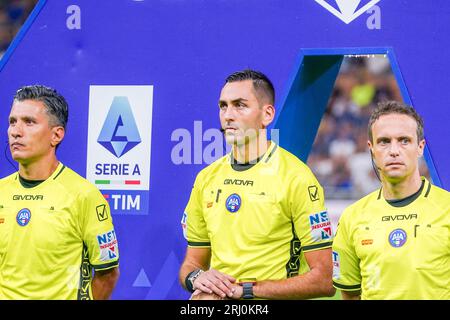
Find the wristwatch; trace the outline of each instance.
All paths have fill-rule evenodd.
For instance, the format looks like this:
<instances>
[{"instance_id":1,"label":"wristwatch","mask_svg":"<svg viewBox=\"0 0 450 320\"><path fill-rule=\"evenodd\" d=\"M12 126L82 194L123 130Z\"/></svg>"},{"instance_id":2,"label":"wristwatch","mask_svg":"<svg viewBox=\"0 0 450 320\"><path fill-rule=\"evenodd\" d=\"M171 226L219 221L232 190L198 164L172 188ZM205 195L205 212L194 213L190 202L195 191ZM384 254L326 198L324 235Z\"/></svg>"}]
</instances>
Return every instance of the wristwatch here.
<instances>
[{"instance_id":1,"label":"wristwatch","mask_svg":"<svg viewBox=\"0 0 450 320\"><path fill-rule=\"evenodd\" d=\"M194 292L195 291L194 286L194 282L197 277L201 275L204 271L201 269L197 269L188 274L188 275L186 278L185 283L186 287L190 292Z\"/></svg>"},{"instance_id":2,"label":"wristwatch","mask_svg":"<svg viewBox=\"0 0 450 320\"><path fill-rule=\"evenodd\" d=\"M254 299L253 287L254 283L254 282L241 282L240 284L243 288L243 292L242 299Z\"/></svg>"}]
</instances>

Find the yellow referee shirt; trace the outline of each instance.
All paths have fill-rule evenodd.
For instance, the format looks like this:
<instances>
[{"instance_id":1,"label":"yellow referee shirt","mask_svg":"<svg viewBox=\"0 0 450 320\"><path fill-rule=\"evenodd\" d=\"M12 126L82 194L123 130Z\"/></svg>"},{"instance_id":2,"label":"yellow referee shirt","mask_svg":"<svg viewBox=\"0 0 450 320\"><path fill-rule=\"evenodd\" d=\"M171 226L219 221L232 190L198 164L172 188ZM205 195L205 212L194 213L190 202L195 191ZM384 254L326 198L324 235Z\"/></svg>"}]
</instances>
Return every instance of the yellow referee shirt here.
<instances>
[{"instance_id":1,"label":"yellow referee shirt","mask_svg":"<svg viewBox=\"0 0 450 320\"><path fill-rule=\"evenodd\" d=\"M333 281L336 288L349 291L362 289L361 299L450 299L450 193L431 184L423 177L422 187L417 193L401 201L389 202L383 198L381 189L370 194L346 209L341 216L333 246L333 260L334 266Z\"/></svg>"},{"instance_id":2,"label":"yellow referee shirt","mask_svg":"<svg viewBox=\"0 0 450 320\"><path fill-rule=\"evenodd\" d=\"M296 157L272 142L264 156L254 165L230 165L231 154L223 157L201 171L197 177L182 222L187 228L186 236L190 247L211 247L211 267L239 279L276 280L294 276L310 270L302 254L307 251L331 247L332 237L331 223L324 207L324 199L323 190L308 167Z\"/></svg>"},{"instance_id":3,"label":"yellow referee shirt","mask_svg":"<svg viewBox=\"0 0 450 320\"><path fill-rule=\"evenodd\" d=\"M17 173L0 180L0 299L92 299L91 285L92 275L91 269L103 270L118 266L119 257L117 240L112 222L108 204L96 187L70 169L60 163L56 170L48 179L33 187L24 182Z\"/></svg>"}]
</instances>

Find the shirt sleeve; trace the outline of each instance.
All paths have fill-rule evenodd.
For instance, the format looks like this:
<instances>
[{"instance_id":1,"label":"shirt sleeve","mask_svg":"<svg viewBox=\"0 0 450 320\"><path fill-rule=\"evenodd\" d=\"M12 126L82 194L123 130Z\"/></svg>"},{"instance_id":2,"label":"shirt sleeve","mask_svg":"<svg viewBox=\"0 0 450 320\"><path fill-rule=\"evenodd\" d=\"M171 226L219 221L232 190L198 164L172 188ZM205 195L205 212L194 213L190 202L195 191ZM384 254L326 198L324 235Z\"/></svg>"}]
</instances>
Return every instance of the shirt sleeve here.
<instances>
[{"instance_id":1,"label":"shirt sleeve","mask_svg":"<svg viewBox=\"0 0 450 320\"><path fill-rule=\"evenodd\" d=\"M183 220L185 220L186 228L186 238L188 242L188 247L210 247L210 240L208 234L205 220L203 214L203 201L201 184L201 178L197 175L190 197L189 201L185 209L183 216Z\"/></svg>"},{"instance_id":2,"label":"shirt sleeve","mask_svg":"<svg viewBox=\"0 0 450 320\"><path fill-rule=\"evenodd\" d=\"M98 189L93 188L82 195L80 212L81 216L81 232L84 245L88 248L89 261L96 271L109 269L118 266L119 262L119 255L118 242L113 223L108 202L104 198Z\"/></svg>"},{"instance_id":3,"label":"shirt sleeve","mask_svg":"<svg viewBox=\"0 0 450 320\"><path fill-rule=\"evenodd\" d=\"M308 170L301 176L296 176L290 188L291 198L290 196L291 213L296 233L301 243L303 252L332 247L333 234L331 222L324 204L324 193L322 188L315 177L312 172Z\"/></svg>"},{"instance_id":4,"label":"shirt sleeve","mask_svg":"<svg viewBox=\"0 0 450 320\"><path fill-rule=\"evenodd\" d=\"M348 224L348 214L345 210L340 219L333 244L333 284L335 288L346 291L353 291L361 289L361 274L359 266L359 259L356 254L354 245L352 239L352 234Z\"/></svg>"}]
</instances>

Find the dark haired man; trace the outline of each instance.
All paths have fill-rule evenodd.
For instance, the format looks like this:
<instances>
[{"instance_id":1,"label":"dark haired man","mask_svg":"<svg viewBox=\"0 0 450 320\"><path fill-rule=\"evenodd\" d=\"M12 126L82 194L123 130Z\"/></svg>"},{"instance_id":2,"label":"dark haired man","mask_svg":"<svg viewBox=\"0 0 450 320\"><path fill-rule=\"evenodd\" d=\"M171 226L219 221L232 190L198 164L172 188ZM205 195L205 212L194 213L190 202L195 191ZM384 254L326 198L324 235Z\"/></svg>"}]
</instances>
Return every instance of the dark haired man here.
<instances>
[{"instance_id":1,"label":"dark haired man","mask_svg":"<svg viewBox=\"0 0 450 320\"><path fill-rule=\"evenodd\" d=\"M9 118L8 139L12 158L19 163L19 171L0 181L0 299L106 299L110 297L119 275L118 266L118 246L108 204L98 190L93 185L57 160L56 149L63 139L68 118L68 106L65 99L53 89L43 86L35 85L21 88L15 95ZM96 274L92 278L92 266Z\"/></svg>"},{"instance_id":2,"label":"dark haired man","mask_svg":"<svg viewBox=\"0 0 450 320\"><path fill-rule=\"evenodd\" d=\"M226 141L232 146L232 152L213 163L198 174L183 219L186 223L188 246L185 259L179 271L180 281L184 287L193 293L192 298L213 299L250 299L254 298L271 299L302 299L333 295L335 291L332 285L331 243L332 239L331 224L324 206L323 190L308 167L296 157L267 139L266 129L274 118L274 86L264 74L251 70L243 70L230 75L221 91L219 102L219 112L221 124Z\"/></svg>"},{"instance_id":3,"label":"dark haired man","mask_svg":"<svg viewBox=\"0 0 450 320\"><path fill-rule=\"evenodd\" d=\"M375 167L381 180L381 188L348 207L341 216L333 246L333 278L334 286L341 290L343 299L450 299L450 193L433 185L419 174L419 159L423 154L425 144L422 119L414 109L399 102L389 101L380 104L371 116L368 129L369 137L368 143Z\"/></svg>"}]
</instances>

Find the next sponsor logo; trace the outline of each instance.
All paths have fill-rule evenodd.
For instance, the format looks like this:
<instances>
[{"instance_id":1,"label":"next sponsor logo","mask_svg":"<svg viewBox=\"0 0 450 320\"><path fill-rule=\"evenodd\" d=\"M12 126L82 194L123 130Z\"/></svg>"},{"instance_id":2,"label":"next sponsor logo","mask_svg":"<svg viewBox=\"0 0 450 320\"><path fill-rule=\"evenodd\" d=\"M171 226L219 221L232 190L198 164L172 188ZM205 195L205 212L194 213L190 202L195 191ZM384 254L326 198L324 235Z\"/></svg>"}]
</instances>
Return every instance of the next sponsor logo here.
<instances>
[{"instance_id":1,"label":"next sponsor logo","mask_svg":"<svg viewBox=\"0 0 450 320\"><path fill-rule=\"evenodd\" d=\"M327 211L311 214L309 217L309 221L310 225L311 235L314 241L318 242L319 241L330 239L332 238L332 233L331 222L328 215Z\"/></svg>"},{"instance_id":2,"label":"next sponsor logo","mask_svg":"<svg viewBox=\"0 0 450 320\"><path fill-rule=\"evenodd\" d=\"M102 234L97 235L97 241L99 246L100 252L100 260L103 261L108 261L117 258L118 252L118 243L114 229L111 230Z\"/></svg>"}]
</instances>

